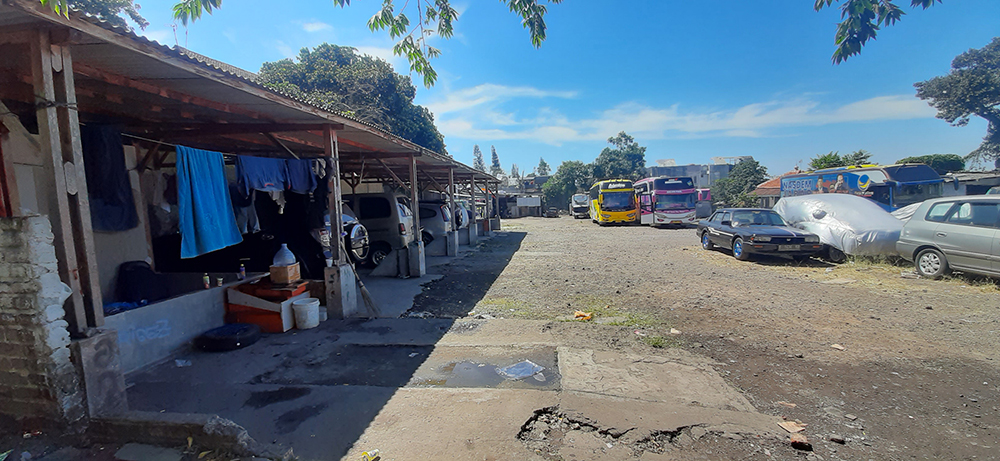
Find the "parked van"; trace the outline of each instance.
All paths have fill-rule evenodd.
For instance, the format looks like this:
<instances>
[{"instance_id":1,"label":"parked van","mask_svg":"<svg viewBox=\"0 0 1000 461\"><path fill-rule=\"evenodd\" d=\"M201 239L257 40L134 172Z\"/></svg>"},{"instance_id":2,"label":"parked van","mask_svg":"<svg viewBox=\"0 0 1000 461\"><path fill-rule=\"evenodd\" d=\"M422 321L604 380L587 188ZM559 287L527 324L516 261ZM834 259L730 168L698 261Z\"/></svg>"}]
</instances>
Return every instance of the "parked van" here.
<instances>
[{"instance_id":1,"label":"parked van","mask_svg":"<svg viewBox=\"0 0 1000 461\"><path fill-rule=\"evenodd\" d=\"M419 215L421 227L421 237L426 248L433 240L445 238L450 229L450 225L452 218L449 207L445 202L437 201L420 201L419 206Z\"/></svg>"},{"instance_id":2,"label":"parked van","mask_svg":"<svg viewBox=\"0 0 1000 461\"><path fill-rule=\"evenodd\" d=\"M1000 276L1000 197L993 195L980 196L961 196L932 199L922 203L903 227L896 249L903 258L913 262L917 273L925 278L939 278L954 269L960 271L996 277Z\"/></svg>"},{"instance_id":3,"label":"parked van","mask_svg":"<svg viewBox=\"0 0 1000 461\"><path fill-rule=\"evenodd\" d=\"M404 197L391 192L383 192L348 195L344 195L343 199L357 214L358 219L368 231L370 246L368 257L368 264L377 265L393 250L406 248L415 239L412 231L413 223L413 214L404 201Z\"/></svg>"}]
</instances>

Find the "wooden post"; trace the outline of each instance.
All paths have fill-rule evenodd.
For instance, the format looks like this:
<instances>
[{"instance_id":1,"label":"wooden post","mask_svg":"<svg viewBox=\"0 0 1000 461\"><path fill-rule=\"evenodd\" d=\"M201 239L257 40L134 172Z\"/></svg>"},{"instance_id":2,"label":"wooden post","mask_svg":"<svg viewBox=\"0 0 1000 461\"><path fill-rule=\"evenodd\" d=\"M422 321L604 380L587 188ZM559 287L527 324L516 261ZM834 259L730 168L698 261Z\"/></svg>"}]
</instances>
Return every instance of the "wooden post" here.
<instances>
[{"instance_id":1,"label":"wooden post","mask_svg":"<svg viewBox=\"0 0 1000 461\"><path fill-rule=\"evenodd\" d=\"M456 208L455 201L455 190L454 173L454 169L452 166L448 171L448 187L449 203L451 215L451 231L457 231L457 221L455 213Z\"/></svg>"},{"instance_id":2,"label":"wooden post","mask_svg":"<svg viewBox=\"0 0 1000 461\"><path fill-rule=\"evenodd\" d=\"M421 238L419 214L419 191L415 155L411 154L409 157L411 201L413 209L411 210L413 214L414 235L416 240L420 240Z\"/></svg>"},{"instance_id":3,"label":"wooden post","mask_svg":"<svg viewBox=\"0 0 1000 461\"><path fill-rule=\"evenodd\" d=\"M88 327L98 327L104 324L103 307L94 248L87 187L80 140L72 62L69 50L51 45L48 30L36 31L31 44L32 79L36 102L36 112L46 175L52 182L53 189L49 197L50 220L52 224L60 277L73 291L66 305L71 332L79 333Z\"/></svg>"},{"instance_id":4,"label":"wooden post","mask_svg":"<svg viewBox=\"0 0 1000 461\"><path fill-rule=\"evenodd\" d=\"M470 192L472 205L471 210L472 217L471 218L471 223L470 223L473 227L477 225L477 214L478 216L476 201L476 193L477 191L475 179L475 174L470 176Z\"/></svg>"},{"instance_id":5,"label":"wooden post","mask_svg":"<svg viewBox=\"0 0 1000 461\"><path fill-rule=\"evenodd\" d=\"M331 163L330 174L327 179L332 183L329 204L329 211L331 223L331 229L330 242L335 264L340 265L346 263L346 249L342 249L343 243L342 236L343 232L342 213L342 193L341 189L339 149L336 131L329 125L324 125L323 134L325 155Z\"/></svg>"}]
</instances>

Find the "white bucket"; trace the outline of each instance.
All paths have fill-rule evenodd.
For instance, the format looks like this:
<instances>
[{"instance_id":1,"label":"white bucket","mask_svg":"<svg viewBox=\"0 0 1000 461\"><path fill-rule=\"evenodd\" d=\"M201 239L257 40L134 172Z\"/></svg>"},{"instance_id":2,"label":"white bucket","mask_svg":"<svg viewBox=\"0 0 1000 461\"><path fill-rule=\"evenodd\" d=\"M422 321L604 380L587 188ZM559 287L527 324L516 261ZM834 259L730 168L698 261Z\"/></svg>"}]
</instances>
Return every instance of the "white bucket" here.
<instances>
[{"instance_id":1,"label":"white bucket","mask_svg":"<svg viewBox=\"0 0 1000 461\"><path fill-rule=\"evenodd\" d=\"M308 298L300 300L294 301L292 305L295 321L296 328L301 329L308 329L317 327L320 321L319 308L319 300L316 298Z\"/></svg>"}]
</instances>

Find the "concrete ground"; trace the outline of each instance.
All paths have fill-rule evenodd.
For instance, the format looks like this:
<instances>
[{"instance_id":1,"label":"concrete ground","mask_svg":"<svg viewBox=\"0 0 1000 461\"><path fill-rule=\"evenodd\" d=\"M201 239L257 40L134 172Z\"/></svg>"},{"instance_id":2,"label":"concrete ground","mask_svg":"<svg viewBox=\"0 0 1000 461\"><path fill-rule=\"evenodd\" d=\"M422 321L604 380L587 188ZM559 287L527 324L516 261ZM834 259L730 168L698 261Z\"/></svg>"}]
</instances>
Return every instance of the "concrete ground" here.
<instances>
[{"instance_id":1,"label":"concrete ground","mask_svg":"<svg viewBox=\"0 0 1000 461\"><path fill-rule=\"evenodd\" d=\"M609 338L622 334L619 327L534 320L382 318L373 320L327 321L316 329L269 335L250 347L222 354L194 352L183 357L191 365L179 367L172 361L129 376L128 400L133 410L217 414L243 425L258 442L291 446L302 460L359 459L363 451L379 449L383 459L497 459L685 459L703 451L684 451L682 447L711 442L717 454L736 443L740 453L764 440L774 443L786 434L776 425L781 418L759 414L747 399L718 376L713 361L678 348L649 356L603 347L600 342L584 341L570 330L586 330L586 337ZM434 258L427 271L448 274L434 286L446 291L457 270L489 287L521 242L505 235L481 251L450 258ZM398 316L407 311L430 278L425 280L363 279L377 297L383 316ZM523 379L505 379L498 370L528 360L544 369ZM478 284L462 282L465 294L476 296ZM464 299L469 310L480 299ZM451 295L425 292L422 298Z\"/></svg>"}]
</instances>

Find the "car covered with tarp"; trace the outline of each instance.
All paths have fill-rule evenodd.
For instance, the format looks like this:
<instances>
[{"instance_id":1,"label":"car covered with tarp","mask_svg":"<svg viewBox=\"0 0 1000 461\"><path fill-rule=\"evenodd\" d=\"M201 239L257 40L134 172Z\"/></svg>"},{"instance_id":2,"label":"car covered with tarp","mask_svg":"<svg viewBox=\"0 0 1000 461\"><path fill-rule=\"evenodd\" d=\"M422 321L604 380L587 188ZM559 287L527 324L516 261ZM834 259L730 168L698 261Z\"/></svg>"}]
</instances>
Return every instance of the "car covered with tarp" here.
<instances>
[{"instance_id":1,"label":"car covered with tarp","mask_svg":"<svg viewBox=\"0 0 1000 461\"><path fill-rule=\"evenodd\" d=\"M897 255L895 245L898 240L904 223L870 200L859 196L844 194L827 193L804 196L782 198L773 208L785 221L796 227L818 235L822 243L832 248L830 252L831 259L838 260L837 251L847 255L866 256Z\"/></svg>"}]
</instances>

